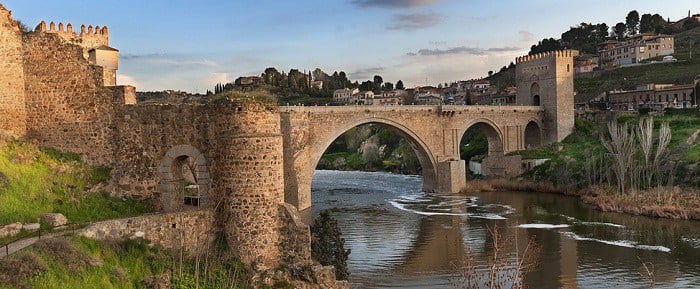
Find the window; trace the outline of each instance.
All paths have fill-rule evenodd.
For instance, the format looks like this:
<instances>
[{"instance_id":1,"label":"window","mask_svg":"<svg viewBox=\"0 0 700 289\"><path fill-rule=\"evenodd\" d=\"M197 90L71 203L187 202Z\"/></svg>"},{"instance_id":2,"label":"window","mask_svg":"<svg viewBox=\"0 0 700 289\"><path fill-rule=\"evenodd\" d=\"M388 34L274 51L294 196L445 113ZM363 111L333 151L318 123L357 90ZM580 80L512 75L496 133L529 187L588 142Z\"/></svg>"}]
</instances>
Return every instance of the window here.
<instances>
[{"instance_id":1,"label":"window","mask_svg":"<svg viewBox=\"0 0 700 289\"><path fill-rule=\"evenodd\" d=\"M567 64L567 72L570 72L570 64Z\"/></svg>"}]
</instances>

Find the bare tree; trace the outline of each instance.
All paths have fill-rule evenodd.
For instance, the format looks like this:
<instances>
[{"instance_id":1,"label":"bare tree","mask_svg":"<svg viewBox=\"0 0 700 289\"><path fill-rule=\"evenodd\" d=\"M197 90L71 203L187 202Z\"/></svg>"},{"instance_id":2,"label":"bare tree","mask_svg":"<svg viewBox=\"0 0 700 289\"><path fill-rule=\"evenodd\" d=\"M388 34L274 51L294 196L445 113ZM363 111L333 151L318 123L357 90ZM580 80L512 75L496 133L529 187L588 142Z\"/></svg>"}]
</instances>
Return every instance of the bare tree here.
<instances>
[{"instance_id":1,"label":"bare tree","mask_svg":"<svg viewBox=\"0 0 700 289\"><path fill-rule=\"evenodd\" d=\"M627 179L630 165L631 165L635 152L635 136L634 131L630 129L627 123L620 125L615 121L608 124L610 139L602 139L603 146L613 155L613 167L617 180L617 184L620 192L625 194L627 187Z\"/></svg>"}]
</instances>

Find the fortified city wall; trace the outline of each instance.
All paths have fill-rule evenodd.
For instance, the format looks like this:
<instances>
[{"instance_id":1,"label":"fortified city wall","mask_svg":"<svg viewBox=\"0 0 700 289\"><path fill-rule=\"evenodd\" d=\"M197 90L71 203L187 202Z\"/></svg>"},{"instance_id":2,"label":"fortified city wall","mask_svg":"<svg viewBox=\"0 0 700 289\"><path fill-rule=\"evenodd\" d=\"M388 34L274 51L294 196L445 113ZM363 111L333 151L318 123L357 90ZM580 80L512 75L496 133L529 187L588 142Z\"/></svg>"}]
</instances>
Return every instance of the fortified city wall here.
<instances>
[{"instance_id":1,"label":"fortified city wall","mask_svg":"<svg viewBox=\"0 0 700 289\"><path fill-rule=\"evenodd\" d=\"M26 131L26 106L24 96L24 79L22 37L22 33L17 22L11 18L11 12L7 10L0 3L0 114L0 134L15 135L23 135Z\"/></svg>"},{"instance_id":2,"label":"fortified city wall","mask_svg":"<svg viewBox=\"0 0 700 289\"><path fill-rule=\"evenodd\" d=\"M299 223L297 210L284 205L283 153L279 110L275 107L224 101L207 105L136 105L134 87L112 85L114 67L102 67L92 60L95 49L104 49L110 58L117 55L108 45L108 29L104 27L91 31L89 27L79 35L71 31L73 26L39 24L34 31L22 31L4 7L0 7L0 133L41 145L81 154L87 162L111 167L113 179L122 194L159 200L166 215L147 216L103 223L91 232L100 235L143 231L145 237L171 245L162 234L164 224L160 221L183 217L185 223L192 224L208 219L199 214L185 212L182 188L178 186L182 180L182 161L189 157L195 160L202 199L199 208L213 212L213 227L226 235L231 252L242 261L260 268L271 268L283 262L310 262L310 237L308 227ZM201 231L183 230L188 244ZM114 232L106 230L106 226L114 226Z\"/></svg>"}]
</instances>

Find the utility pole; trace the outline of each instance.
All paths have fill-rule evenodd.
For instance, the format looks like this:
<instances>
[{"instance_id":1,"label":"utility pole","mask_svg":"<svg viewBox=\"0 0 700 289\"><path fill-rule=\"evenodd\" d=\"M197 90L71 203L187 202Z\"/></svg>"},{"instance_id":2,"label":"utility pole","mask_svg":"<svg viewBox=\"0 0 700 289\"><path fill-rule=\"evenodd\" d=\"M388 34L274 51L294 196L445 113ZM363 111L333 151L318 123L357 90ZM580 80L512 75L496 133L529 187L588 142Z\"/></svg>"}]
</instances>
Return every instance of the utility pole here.
<instances>
[{"instance_id":1,"label":"utility pole","mask_svg":"<svg viewBox=\"0 0 700 289\"><path fill-rule=\"evenodd\" d=\"M695 79L694 80L694 89L693 87L694 93L694 105L696 108L700 108L700 106L698 103L698 83L700 83L700 75L697 75Z\"/></svg>"}]
</instances>

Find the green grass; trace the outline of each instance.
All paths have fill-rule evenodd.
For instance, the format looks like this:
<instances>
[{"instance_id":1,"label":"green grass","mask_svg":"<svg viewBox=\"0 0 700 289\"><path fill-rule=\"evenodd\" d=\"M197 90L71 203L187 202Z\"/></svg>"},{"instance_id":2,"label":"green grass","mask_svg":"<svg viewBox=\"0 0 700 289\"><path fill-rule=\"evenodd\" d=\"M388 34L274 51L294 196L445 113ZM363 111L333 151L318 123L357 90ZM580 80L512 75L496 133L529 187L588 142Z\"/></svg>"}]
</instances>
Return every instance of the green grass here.
<instances>
[{"instance_id":1,"label":"green grass","mask_svg":"<svg viewBox=\"0 0 700 289\"><path fill-rule=\"evenodd\" d=\"M579 176L584 162L593 158L600 158L606 151L601 142L601 137L607 133L607 126L580 119L576 119L574 132L560 143L553 144L531 150L511 152L510 155L519 155L526 159L550 159L551 161L525 174L525 176L537 181L544 178L553 183L559 183L558 176L552 175L567 170L574 180L579 180L581 176ZM700 117L693 110L670 110L663 116L654 116L655 129L656 133L663 122L668 122L671 129L672 137L668 148L673 156L685 163L700 163L700 143L696 142L690 146L685 144L686 140L696 131L700 128ZM635 114L621 114L617 119L618 123L628 122L636 126L640 116Z\"/></svg>"},{"instance_id":2,"label":"green grass","mask_svg":"<svg viewBox=\"0 0 700 289\"><path fill-rule=\"evenodd\" d=\"M148 241L127 239L119 242L105 242L79 237L66 237L43 241L11 257L0 260L0 281L0 288L39 288L48 289L71 288L143 288L139 282L147 277L173 272L173 288L195 288L195 271L200 273L199 288L246 288L248 283L249 270L239 262L216 255L217 260L213 260L214 256L209 259L208 274L204 274L203 265L196 271L196 259L185 257L181 267L178 253L155 246L149 246ZM229 287L227 282L235 279L235 286ZM204 264L203 257L199 263Z\"/></svg>"},{"instance_id":3,"label":"green grass","mask_svg":"<svg viewBox=\"0 0 700 289\"><path fill-rule=\"evenodd\" d=\"M79 155L68 153L62 153L54 149L42 148L18 141L9 141L0 145L0 225L15 222L35 222L42 213L53 212L63 213L72 222L83 222L101 220L141 214L149 210L148 206L141 202L131 199L124 199L112 197L100 192L87 193L89 189L106 180L109 176L109 168L91 166L81 161Z\"/></svg>"}]
</instances>

